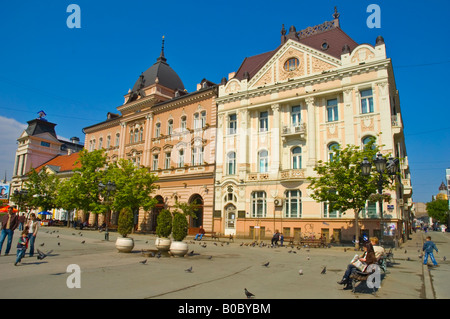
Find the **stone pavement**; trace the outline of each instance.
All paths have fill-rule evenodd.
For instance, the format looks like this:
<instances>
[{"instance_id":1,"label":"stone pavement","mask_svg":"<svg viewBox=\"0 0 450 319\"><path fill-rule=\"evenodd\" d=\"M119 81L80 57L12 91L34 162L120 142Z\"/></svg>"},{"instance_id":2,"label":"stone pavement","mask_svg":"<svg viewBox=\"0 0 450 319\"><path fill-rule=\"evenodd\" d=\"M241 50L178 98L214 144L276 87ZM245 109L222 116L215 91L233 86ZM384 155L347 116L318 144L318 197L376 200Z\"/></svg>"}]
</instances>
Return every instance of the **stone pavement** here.
<instances>
[{"instance_id":1,"label":"stone pavement","mask_svg":"<svg viewBox=\"0 0 450 319\"><path fill-rule=\"evenodd\" d=\"M15 232L12 248L8 256L4 256L5 242L0 259L0 299L155 299L245 299L244 287L255 295L254 300L271 299L441 299L450 297L449 261L443 261L444 256L450 257L450 233L429 232L440 251L436 256L441 267L431 268L422 265L418 250L422 249L423 232L412 233L412 239L394 251L394 264L388 268L388 273L381 275L381 287L374 293L363 284L357 287L356 293L344 290L337 283L342 277L348 263L357 252L348 247L316 248L312 249L284 247L272 248L247 245L252 241L237 239L230 244L226 238L218 242L205 239L206 248L190 237L186 239L194 255L180 258L165 256L160 258L143 256L141 250L154 249L155 235L132 234L136 245L132 253L118 253L114 246L118 233L110 233L110 241L104 241L104 233L91 230L76 230L64 227L41 227L35 246L44 252L52 251L43 261L26 256L18 266L14 266L19 231ZM81 271L79 288L68 288L67 282L72 283L74 274L67 266L76 264ZM326 274L321 274L321 269L326 266ZM192 266L193 272L184 271ZM139 263L147 258L146 264ZM269 261L269 267L262 266ZM298 275L301 268L304 275Z\"/></svg>"}]
</instances>

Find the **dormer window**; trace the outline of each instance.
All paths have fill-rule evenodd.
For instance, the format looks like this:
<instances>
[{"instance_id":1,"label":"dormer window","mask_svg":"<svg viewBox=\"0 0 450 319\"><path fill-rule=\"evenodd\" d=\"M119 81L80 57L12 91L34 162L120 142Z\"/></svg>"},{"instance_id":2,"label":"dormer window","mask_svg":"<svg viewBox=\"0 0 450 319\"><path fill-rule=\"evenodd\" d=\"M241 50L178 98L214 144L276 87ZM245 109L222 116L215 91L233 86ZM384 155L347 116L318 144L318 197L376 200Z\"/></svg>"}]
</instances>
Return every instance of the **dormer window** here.
<instances>
[{"instance_id":1,"label":"dormer window","mask_svg":"<svg viewBox=\"0 0 450 319\"><path fill-rule=\"evenodd\" d=\"M299 59L297 58L291 58L287 60L284 65L284 70L290 72L288 71L293 71L297 69L299 65Z\"/></svg>"}]
</instances>

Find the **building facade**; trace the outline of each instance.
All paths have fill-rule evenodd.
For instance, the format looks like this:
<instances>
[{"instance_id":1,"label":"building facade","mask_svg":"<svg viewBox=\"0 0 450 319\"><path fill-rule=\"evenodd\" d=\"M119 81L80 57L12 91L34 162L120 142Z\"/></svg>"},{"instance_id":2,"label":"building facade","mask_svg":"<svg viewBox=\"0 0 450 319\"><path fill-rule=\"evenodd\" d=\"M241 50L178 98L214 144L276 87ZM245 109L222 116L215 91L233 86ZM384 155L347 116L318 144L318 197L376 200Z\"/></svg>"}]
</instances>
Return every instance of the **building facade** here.
<instances>
[{"instance_id":1,"label":"building facade","mask_svg":"<svg viewBox=\"0 0 450 319\"><path fill-rule=\"evenodd\" d=\"M216 107L217 85L204 79L199 83L195 92L188 93L179 77L166 61L163 48L156 62L140 76L131 90L125 95L124 104L116 108L119 113L108 113L106 121L84 128L86 146L89 151L104 148L109 162L121 159L132 160L136 166L148 168L149 172L158 176L157 189L153 196L159 201L156 207L150 212L140 211L136 219L138 231L155 232L158 213L164 208L172 208L176 202L196 203L200 206L196 213L198 218L189 218L190 233L195 233L202 224L206 230L212 230L215 155Z\"/></svg>"},{"instance_id":2,"label":"building facade","mask_svg":"<svg viewBox=\"0 0 450 319\"><path fill-rule=\"evenodd\" d=\"M401 159L401 182L393 193L394 204L384 203L383 214L386 224L385 235L400 237L409 231L412 192L400 106L391 61L386 54L386 47L382 37L378 37L373 45L356 43L340 27L339 14L335 12L331 21L299 31L293 26L287 31L283 26L281 32L281 43L275 50L245 58L240 67L219 85L217 102L218 110L214 220L214 230L222 233L257 238L269 237L277 230L288 236L299 237L310 236L332 238L336 240L351 240L354 234L354 212L343 213L329 210L326 204L315 202L309 195L307 176L314 176L314 168L318 160L327 161L333 156L333 149L338 144L344 147L350 144L361 146L375 136L383 154L390 154ZM368 235L379 235L381 231L379 210L377 203L367 203L366 210L362 214L360 229Z\"/></svg>"},{"instance_id":3,"label":"building facade","mask_svg":"<svg viewBox=\"0 0 450 319\"><path fill-rule=\"evenodd\" d=\"M83 145L79 143L79 137L73 137L68 141L57 136L55 129L56 124L50 122L45 119L45 113L40 110L38 118L28 121L28 126L17 140L18 146L16 153L15 162L11 186L11 193L22 188L26 179L27 173L47 162L60 156L69 155L78 152L83 149Z\"/></svg>"}]
</instances>

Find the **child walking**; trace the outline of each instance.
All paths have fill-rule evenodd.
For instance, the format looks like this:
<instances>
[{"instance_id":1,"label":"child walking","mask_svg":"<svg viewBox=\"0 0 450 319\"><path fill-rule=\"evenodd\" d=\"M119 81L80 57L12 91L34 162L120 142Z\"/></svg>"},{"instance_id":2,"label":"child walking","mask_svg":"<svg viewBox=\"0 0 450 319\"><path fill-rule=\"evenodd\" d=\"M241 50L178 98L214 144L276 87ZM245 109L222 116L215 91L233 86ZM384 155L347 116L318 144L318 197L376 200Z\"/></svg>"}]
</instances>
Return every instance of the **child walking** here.
<instances>
[{"instance_id":1,"label":"child walking","mask_svg":"<svg viewBox=\"0 0 450 319\"><path fill-rule=\"evenodd\" d=\"M27 248L28 242L28 230L24 229L26 230L23 230L20 238L17 245L17 255L16 260L14 265L17 266L17 264L21 262L21 260L25 254Z\"/></svg>"},{"instance_id":2,"label":"child walking","mask_svg":"<svg viewBox=\"0 0 450 319\"><path fill-rule=\"evenodd\" d=\"M430 236L426 236L426 241L423 246L423 250L425 253L423 265L427 265L428 257L429 255L434 266L438 266L433 254L433 250L437 250L435 251L438 252L438 250L434 242L432 241Z\"/></svg>"}]
</instances>

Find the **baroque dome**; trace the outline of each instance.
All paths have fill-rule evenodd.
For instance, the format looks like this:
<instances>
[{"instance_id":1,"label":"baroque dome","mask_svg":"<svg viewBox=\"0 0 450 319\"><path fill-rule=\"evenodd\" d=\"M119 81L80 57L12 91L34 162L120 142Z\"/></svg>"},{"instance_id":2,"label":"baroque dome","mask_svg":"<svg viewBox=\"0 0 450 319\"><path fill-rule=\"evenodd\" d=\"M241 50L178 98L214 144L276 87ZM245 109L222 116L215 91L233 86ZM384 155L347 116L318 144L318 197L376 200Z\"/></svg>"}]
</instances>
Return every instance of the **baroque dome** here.
<instances>
[{"instance_id":1,"label":"baroque dome","mask_svg":"<svg viewBox=\"0 0 450 319\"><path fill-rule=\"evenodd\" d=\"M177 90L184 91L185 87L184 87L183 83L177 73L171 68L167 62L167 60L164 56L164 38L163 40L163 44L160 56L157 58L157 62L153 64L150 68L143 72L135 83L132 89L132 92L137 92L143 88L157 83L160 85L176 91Z\"/></svg>"}]
</instances>

